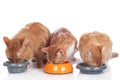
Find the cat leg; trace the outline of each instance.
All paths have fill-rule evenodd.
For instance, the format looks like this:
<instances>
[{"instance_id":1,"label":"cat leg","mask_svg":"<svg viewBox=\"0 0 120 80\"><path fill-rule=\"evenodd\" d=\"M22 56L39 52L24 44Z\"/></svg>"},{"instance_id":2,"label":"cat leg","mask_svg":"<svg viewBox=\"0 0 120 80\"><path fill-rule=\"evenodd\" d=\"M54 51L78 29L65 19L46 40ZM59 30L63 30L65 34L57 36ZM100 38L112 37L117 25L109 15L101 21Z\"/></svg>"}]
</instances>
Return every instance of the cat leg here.
<instances>
[{"instance_id":1,"label":"cat leg","mask_svg":"<svg viewBox=\"0 0 120 80\"><path fill-rule=\"evenodd\" d=\"M36 64L37 68L41 68L42 67L42 63L43 57L42 52L41 54L40 52L35 55L36 60Z\"/></svg>"},{"instance_id":2,"label":"cat leg","mask_svg":"<svg viewBox=\"0 0 120 80\"><path fill-rule=\"evenodd\" d=\"M42 62L44 63L42 64L46 64L48 62L47 58L44 58Z\"/></svg>"},{"instance_id":3,"label":"cat leg","mask_svg":"<svg viewBox=\"0 0 120 80\"><path fill-rule=\"evenodd\" d=\"M76 58L74 57L75 53L79 50L76 48L73 52L68 58L67 60L71 62L72 61L76 61Z\"/></svg>"},{"instance_id":4,"label":"cat leg","mask_svg":"<svg viewBox=\"0 0 120 80\"><path fill-rule=\"evenodd\" d=\"M44 54L43 52L42 62L43 66L48 62L47 58L47 54Z\"/></svg>"},{"instance_id":5,"label":"cat leg","mask_svg":"<svg viewBox=\"0 0 120 80\"><path fill-rule=\"evenodd\" d=\"M71 61L76 61L76 57L75 59L74 54L73 54L67 58L67 61L73 62Z\"/></svg>"},{"instance_id":6,"label":"cat leg","mask_svg":"<svg viewBox=\"0 0 120 80\"><path fill-rule=\"evenodd\" d=\"M42 63L41 59L38 58L40 57L36 57L36 62L37 60L36 64L37 62L36 66L37 64L37 68L41 68L42 67Z\"/></svg>"},{"instance_id":7,"label":"cat leg","mask_svg":"<svg viewBox=\"0 0 120 80\"><path fill-rule=\"evenodd\" d=\"M75 54L78 50L78 48L76 48L73 53L71 57L72 59L72 61L76 61L76 58L74 56Z\"/></svg>"},{"instance_id":8,"label":"cat leg","mask_svg":"<svg viewBox=\"0 0 120 80\"><path fill-rule=\"evenodd\" d=\"M113 58L118 57L118 53L114 52L112 52L112 57L110 58Z\"/></svg>"},{"instance_id":9,"label":"cat leg","mask_svg":"<svg viewBox=\"0 0 120 80\"><path fill-rule=\"evenodd\" d=\"M34 56L31 61L34 62L36 62L36 58Z\"/></svg>"},{"instance_id":10,"label":"cat leg","mask_svg":"<svg viewBox=\"0 0 120 80\"><path fill-rule=\"evenodd\" d=\"M76 58L75 57L71 57L72 61L76 61Z\"/></svg>"},{"instance_id":11,"label":"cat leg","mask_svg":"<svg viewBox=\"0 0 120 80\"><path fill-rule=\"evenodd\" d=\"M37 68L45 67L43 66L48 62L46 56L47 55L42 52L40 50L39 53L36 55L35 55L37 66Z\"/></svg>"}]
</instances>

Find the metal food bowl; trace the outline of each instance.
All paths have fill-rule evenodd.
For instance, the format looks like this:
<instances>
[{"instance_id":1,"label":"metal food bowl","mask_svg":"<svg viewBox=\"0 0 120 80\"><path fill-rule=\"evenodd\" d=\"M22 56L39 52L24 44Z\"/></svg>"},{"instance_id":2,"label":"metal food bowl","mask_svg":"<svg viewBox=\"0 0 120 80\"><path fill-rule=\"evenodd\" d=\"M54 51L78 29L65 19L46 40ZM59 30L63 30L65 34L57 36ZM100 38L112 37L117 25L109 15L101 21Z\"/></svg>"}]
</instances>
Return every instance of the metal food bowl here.
<instances>
[{"instance_id":1,"label":"metal food bowl","mask_svg":"<svg viewBox=\"0 0 120 80\"><path fill-rule=\"evenodd\" d=\"M27 65L29 65L29 62L28 61L24 61L20 63L15 63L17 64L13 63L9 62L11 61L7 61L2 64L5 66L7 66L8 72L11 73L20 73L25 72L26 68L27 70Z\"/></svg>"},{"instance_id":2,"label":"metal food bowl","mask_svg":"<svg viewBox=\"0 0 120 80\"><path fill-rule=\"evenodd\" d=\"M108 67L104 64L101 66L92 67L87 65L88 64L83 63L79 63L77 66L78 70L79 68L81 73L90 74L96 74L100 73L105 69Z\"/></svg>"}]
</instances>

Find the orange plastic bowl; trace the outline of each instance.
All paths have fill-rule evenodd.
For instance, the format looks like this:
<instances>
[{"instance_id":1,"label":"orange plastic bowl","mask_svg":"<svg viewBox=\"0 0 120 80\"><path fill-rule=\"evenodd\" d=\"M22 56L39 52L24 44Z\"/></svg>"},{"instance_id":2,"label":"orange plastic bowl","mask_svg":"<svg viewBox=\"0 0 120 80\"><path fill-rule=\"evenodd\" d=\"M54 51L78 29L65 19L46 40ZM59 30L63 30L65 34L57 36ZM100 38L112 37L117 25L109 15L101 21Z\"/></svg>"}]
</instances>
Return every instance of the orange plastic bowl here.
<instances>
[{"instance_id":1,"label":"orange plastic bowl","mask_svg":"<svg viewBox=\"0 0 120 80\"><path fill-rule=\"evenodd\" d=\"M52 64L48 62L45 66L44 68L44 72L52 74L65 74L73 72L73 68L71 63L67 61L61 64Z\"/></svg>"}]
</instances>

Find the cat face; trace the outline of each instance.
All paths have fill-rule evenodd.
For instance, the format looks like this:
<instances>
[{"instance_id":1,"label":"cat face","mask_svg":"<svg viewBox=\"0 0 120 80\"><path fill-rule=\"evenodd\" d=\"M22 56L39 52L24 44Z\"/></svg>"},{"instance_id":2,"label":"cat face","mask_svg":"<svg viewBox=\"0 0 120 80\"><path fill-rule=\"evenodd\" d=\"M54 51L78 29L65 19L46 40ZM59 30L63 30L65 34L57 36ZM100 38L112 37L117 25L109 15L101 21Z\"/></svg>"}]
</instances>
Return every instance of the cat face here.
<instances>
[{"instance_id":1,"label":"cat face","mask_svg":"<svg viewBox=\"0 0 120 80\"><path fill-rule=\"evenodd\" d=\"M25 39L26 38L20 39L16 38L11 40L7 37L4 37L3 39L5 43L7 46L6 51L6 55L9 60L10 61L14 63L18 63L22 61L23 59L27 59L28 57L32 57L31 50L29 46L28 47L29 40Z\"/></svg>"},{"instance_id":2,"label":"cat face","mask_svg":"<svg viewBox=\"0 0 120 80\"><path fill-rule=\"evenodd\" d=\"M50 63L58 64L64 62L66 58L66 54L64 50L65 49L60 48L58 49L57 47L53 46L48 46L50 47L43 48L42 51L46 53L47 53L47 58Z\"/></svg>"},{"instance_id":3,"label":"cat face","mask_svg":"<svg viewBox=\"0 0 120 80\"><path fill-rule=\"evenodd\" d=\"M101 46L89 45L89 46L84 52L84 54L82 58L83 58L84 62L91 66L101 66L103 63L102 58L102 54L103 46Z\"/></svg>"}]
</instances>

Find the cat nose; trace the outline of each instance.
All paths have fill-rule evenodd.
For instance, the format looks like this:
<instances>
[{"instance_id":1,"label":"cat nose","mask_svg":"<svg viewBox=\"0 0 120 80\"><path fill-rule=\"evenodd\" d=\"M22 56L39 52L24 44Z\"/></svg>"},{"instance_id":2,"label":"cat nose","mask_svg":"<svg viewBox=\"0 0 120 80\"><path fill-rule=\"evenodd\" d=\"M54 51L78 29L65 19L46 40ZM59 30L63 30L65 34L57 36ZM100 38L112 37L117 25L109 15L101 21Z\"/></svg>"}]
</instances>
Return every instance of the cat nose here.
<instances>
[{"instance_id":1,"label":"cat nose","mask_svg":"<svg viewBox=\"0 0 120 80\"><path fill-rule=\"evenodd\" d=\"M10 62L11 61L13 64L14 60L15 59L10 58L8 58Z\"/></svg>"}]
</instances>

